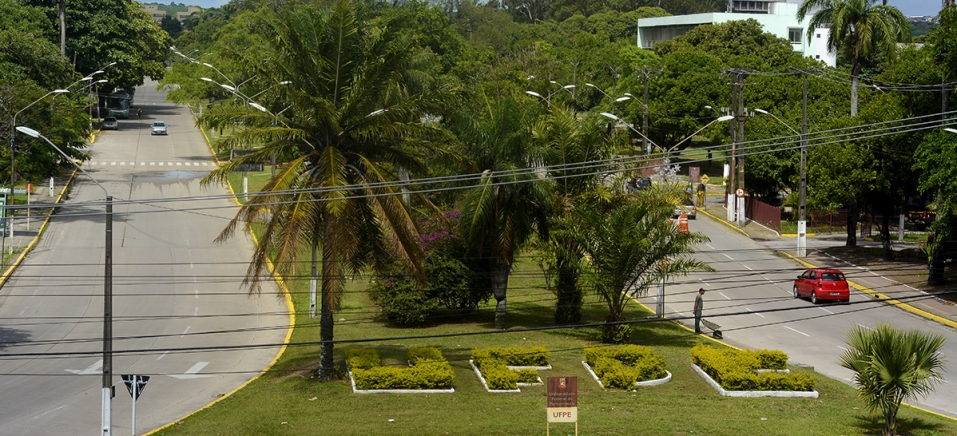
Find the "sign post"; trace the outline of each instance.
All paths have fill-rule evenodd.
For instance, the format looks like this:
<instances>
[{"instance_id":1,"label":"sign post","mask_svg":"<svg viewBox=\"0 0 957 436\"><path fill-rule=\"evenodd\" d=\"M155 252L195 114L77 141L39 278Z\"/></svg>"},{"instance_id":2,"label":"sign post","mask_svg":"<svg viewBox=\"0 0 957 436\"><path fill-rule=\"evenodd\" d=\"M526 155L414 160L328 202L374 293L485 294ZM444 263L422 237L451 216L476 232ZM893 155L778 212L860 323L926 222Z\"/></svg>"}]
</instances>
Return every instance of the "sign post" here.
<instances>
[{"instance_id":1,"label":"sign post","mask_svg":"<svg viewBox=\"0 0 957 436\"><path fill-rule=\"evenodd\" d=\"M575 423L575 434L578 435L577 414L577 377L547 377L547 416L546 435L550 435L550 424L554 422L566 423L571 422Z\"/></svg>"},{"instance_id":2,"label":"sign post","mask_svg":"<svg viewBox=\"0 0 957 436\"><path fill-rule=\"evenodd\" d=\"M122 378L132 398L132 423L131 421L132 435L136 436L135 425L136 405L136 401L141 394L149 380L151 376L139 375L121 375Z\"/></svg>"}]
</instances>

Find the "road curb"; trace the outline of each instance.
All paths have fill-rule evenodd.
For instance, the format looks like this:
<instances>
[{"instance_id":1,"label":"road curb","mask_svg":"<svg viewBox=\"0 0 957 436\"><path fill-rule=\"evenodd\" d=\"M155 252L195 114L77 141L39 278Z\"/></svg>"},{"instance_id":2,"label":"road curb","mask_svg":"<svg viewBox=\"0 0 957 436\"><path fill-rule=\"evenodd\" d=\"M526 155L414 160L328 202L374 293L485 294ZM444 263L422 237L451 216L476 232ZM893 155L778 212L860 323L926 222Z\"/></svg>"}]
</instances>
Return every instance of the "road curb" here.
<instances>
[{"instance_id":1,"label":"road curb","mask_svg":"<svg viewBox=\"0 0 957 436\"><path fill-rule=\"evenodd\" d=\"M730 228L735 230L741 233L749 238L751 238L750 234L744 230L739 228L724 220L719 218L703 209L698 209L698 212L700 212L712 219L725 225Z\"/></svg>"},{"instance_id":2,"label":"road curb","mask_svg":"<svg viewBox=\"0 0 957 436\"><path fill-rule=\"evenodd\" d=\"M16 269L37 244L45 231L49 223L50 217L55 209L55 207L47 212L44 219L35 236L19 255L16 260L7 267L0 276L0 288L2 288ZM60 204L67 191L70 187L79 169L75 168L64 185L53 204L54 206ZM4 255L0 252L0 256Z\"/></svg>"}]
</instances>

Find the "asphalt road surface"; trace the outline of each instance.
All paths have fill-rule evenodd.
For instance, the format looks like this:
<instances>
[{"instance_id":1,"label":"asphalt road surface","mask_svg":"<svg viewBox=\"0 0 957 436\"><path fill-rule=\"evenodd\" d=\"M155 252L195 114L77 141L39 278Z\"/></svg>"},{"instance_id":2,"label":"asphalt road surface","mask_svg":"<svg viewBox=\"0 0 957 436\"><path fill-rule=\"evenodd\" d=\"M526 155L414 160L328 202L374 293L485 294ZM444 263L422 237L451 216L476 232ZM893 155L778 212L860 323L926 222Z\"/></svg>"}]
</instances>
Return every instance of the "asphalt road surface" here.
<instances>
[{"instance_id":1,"label":"asphalt road surface","mask_svg":"<svg viewBox=\"0 0 957 436\"><path fill-rule=\"evenodd\" d=\"M947 339L942 351L948 370L944 372L945 381L929 396L908 403L957 418L957 393L954 388L956 369L953 357L957 357L957 333L953 329L874 300L865 294L851 288L851 300L849 304L826 303L815 305L806 300L793 298L793 280L805 269L793 260L779 256L761 244L699 213L697 220L690 221L690 231L705 233L712 241L697 247L696 257L709 263L718 272L694 274L677 279L666 285L665 310L668 318L685 318L682 322L693 329L693 302L699 288L706 289L703 318L721 325L725 341L742 348L761 349L779 349L788 354L791 363L813 366L815 370L829 377L851 384L853 373L839 365L839 359L846 349L845 339L848 331L856 326L872 327L879 322L885 322L898 328L919 330L943 334ZM878 291L889 285L869 272L851 268L842 268L848 278ZM654 311L657 303L656 289L652 289L640 301Z\"/></svg>"},{"instance_id":2,"label":"asphalt road surface","mask_svg":"<svg viewBox=\"0 0 957 436\"><path fill-rule=\"evenodd\" d=\"M113 382L116 388L112 417L114 434L131 434L131 399L119 375L128 373L152 376L136 406L137 434L152 430L186 415L228 393L254 377L276 357L280 347L255 345L283 343L289 326L288 310L272 282L265 283L261 296L250 296L240 286L253 245L242 233L221 245L212 243L238 209L223 186L201 187L199 181L217 166L188 109L164 102L164 93L155 90L155 83L149 82L136 93L135 106L143 107L143 119L121 120L119 131L101 132L84 167L115 200L113 232ZM0 339L7 346L0 346L0 435L27 435L100 434L102 377L105 212L103 190L80 172L65 208L56 215L36 248L0 292ZM170 134L151 136L150 125L155 119L167 122ZM203 347L227 347L206 351ZM36 141L29 146L48 146Z\"/></svg>"}]
</instances>

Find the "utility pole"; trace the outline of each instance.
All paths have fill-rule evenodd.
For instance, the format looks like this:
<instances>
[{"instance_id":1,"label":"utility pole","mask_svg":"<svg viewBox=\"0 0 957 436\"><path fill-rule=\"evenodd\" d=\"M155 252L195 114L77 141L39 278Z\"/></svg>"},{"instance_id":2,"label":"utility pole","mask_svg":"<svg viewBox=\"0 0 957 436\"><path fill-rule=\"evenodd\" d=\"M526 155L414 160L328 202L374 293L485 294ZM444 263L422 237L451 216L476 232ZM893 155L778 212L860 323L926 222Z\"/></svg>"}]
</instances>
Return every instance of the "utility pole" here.
<instances>
[{"instance_id":1,"label":"utility pole","mask_svg":"<svg viewBox=\"0 0 957 436\"><path fill-rule=\"evenodd\" d=\"M735 117L737 132L736 137L739 142L744 142L744 126L747 115L747 110L744 104L743 84L746 73L740 69L737 73L736 85L737 83L737 100L735 103L736 108L734 113ZM745 160L742 154L737 163L737 173L736 177L737 189L741 190L745 190ZM742 196L737 199L737 223L739 227L743 227L746 223L745 202L745 198Z\"/></svg>"},{"instance_id":2,"label":"utility pole","mask_svg":"<svg viewBox=\"0 0 957 436\"><path fill-rule=\"evenodd\" d=\"M649 94L649 84L651 76L661 70L655 69L641 68L637 70L644 76L643 105L642 139L642 149L645 150L646 154L650 154L650 149L647 137L648 135L648 120L649 110L648 106Z\"/></svg>"},{"instance_id":3,"label":"utility pole","mask_svg":"<svg viewBox=\"0 0 957 436\"><path fill-rule=\"evenodd\" d=\"M112 398L113 394L112 383L112 238L113 211L112 209L113 197L108 195L106 199L106 210L104 274L104 314L102 392L102 423L101 436L110 436L112 432Z\"/></svg>"},{"instance_id":4,"label":"utility pole","mask_svg":"<svg viewBox=\"0 0 957 436\"><path fill-rule=\"evenodd\" d=\"M797 257L806 257L806 197L807 175L806 167L807 165L807 139L808 123L807 114L808 92L808 75L806 71L803 72L802 123L800 145L800 168L798 222Z\"/></svg>"},{"instance_id":5,"label":"utility pole","mask_svg":"<svg viewBox=\"0 0 957 436\"><path fill-rule=\"evenodd\" d=\"M737 140L736 135L737 130L736 127L737 118L730 121L731 154L730 154L726 196L727 221L734 222L735 218L736 202L735 198L736 178L736 171L735 171ZM727 115L733 115L735 106L737 87L737 75L733 74L734 70L726 70L722 72L726 74L731 73L732 80L731 85L731 104L727 111Z\"/></svg>"}]
</instances>

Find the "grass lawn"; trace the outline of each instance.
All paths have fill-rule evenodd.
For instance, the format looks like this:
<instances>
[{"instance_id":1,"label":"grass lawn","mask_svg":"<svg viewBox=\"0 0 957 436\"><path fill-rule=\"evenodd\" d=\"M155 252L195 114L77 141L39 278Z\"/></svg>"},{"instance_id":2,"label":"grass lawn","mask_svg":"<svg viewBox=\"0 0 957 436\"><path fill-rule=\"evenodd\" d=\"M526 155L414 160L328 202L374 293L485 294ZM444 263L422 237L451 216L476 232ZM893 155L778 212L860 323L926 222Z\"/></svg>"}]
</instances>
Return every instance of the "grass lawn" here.
<instances>
[{"instance_id":1,"label":"grass lawn","mask_svg":"<svg viewBox=\"0 0 957 436\"><path fill-rule=\"evenodd\" d=\"M651 322L635 325L631 341L651 347L665 359L674 379L668 384L629 391L602 390L581 365L584 346L598 345L599 329L593 328L500 332L493 329L493 305L485 304L477 313L456 322L413 329L391 327L380 322L364 291L369 278L359 276L350 281L336 317L335 338L340 341L378 339L371 342L336 344L336 363L342 365L342 350L351 347L375 347L387 365L401 365L408 346L431 346L439 348L455 370L454 394L353 394L347 378L324 384L316 382L313 371L318 364L318 346L294 344L318 341L318 321L308 318L308 281L300 280L288 282L297 310L293 341L277 364L266 374L232 396L158 433L164 435L222 434L227 435L436 435L513 435L546 434L545 387L521 387L522 393L486 393L467 363L472 348L494 346L543 346L550 350L553 370L540 372L541 376L577 376L579 380L578 426L582 435L610 435L717 434L724 435L858 435L879 433L882 423L864 410L852 387L816 374L818 399L722 398L691 369L689 349L700 341L711 341L671 322ZM543 288L545 282L532 260L522 260L510 280L507 324L512 330L553 325L555 297ZM904 406L900 414L900 429L907 435L957 435L957 421ZM608 311L604 304L589 296L584 313L586 322L600 322ZM636 304L628 307L626 318L638 320L653 313ZM552 424L552 434L574 434L574 424ZM476 332L480 335L448 336Z\"/></svg>"}]
</instances>

